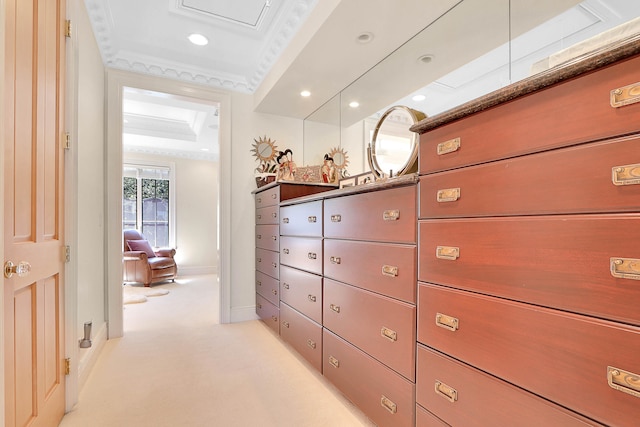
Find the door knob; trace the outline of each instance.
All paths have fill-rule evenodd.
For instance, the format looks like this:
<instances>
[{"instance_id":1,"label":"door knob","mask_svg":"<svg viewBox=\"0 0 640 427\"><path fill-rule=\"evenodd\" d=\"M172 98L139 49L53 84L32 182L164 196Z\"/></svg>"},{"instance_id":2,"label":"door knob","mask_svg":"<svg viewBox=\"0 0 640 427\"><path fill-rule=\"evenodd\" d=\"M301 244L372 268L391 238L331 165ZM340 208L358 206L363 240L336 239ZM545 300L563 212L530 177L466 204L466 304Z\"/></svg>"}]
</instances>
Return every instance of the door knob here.
<instances>
[{"instance_id":1,"label":"door knob","mask_svg":"<svg viewBox=\"0 0 640 427\"><path fill-rule=\"evenodd\" d=\"M19 262L17 265L10 261L6 261L4 265L4 274L5 278L11 278L15 274L21 277L28 275L31 270L31 266L28 262L24 261Z\"/></svg>"}]
</instances>

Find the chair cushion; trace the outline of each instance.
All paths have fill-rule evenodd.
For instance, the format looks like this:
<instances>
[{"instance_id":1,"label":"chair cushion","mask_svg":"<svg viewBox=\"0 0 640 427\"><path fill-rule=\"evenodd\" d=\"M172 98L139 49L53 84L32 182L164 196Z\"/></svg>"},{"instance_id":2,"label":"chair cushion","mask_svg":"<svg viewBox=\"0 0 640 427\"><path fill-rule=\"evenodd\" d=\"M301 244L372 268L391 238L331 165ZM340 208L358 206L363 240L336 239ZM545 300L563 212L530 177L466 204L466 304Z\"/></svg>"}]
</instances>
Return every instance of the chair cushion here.
<instances>
[{"instance_id":1,"label":"chair cushion","mask_svg":"<svg viewBox=\"0 0 640 427\"><path fill-rule=\"evenodd\" d=\"M142 251L146 253L148 258L156 257L155 253L147 240L128 240L127 243L131 251Z\"/></svg>"}]
</instances>

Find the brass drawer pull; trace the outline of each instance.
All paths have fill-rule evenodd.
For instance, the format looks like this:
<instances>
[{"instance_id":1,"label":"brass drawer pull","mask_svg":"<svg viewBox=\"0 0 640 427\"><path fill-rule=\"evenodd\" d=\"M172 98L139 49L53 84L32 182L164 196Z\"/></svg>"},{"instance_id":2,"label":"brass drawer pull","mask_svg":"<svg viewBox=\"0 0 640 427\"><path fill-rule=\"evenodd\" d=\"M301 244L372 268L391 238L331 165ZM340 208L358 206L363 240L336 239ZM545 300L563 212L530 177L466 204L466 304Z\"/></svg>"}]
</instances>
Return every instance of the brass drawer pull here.
<instances>
[{"instance_id":1,"label":"brass drawer pull","mask_svg":"<svg viewBox=\"0 0 640 427\"><path fill-rule=\"evenodd\" d=\"M277 266L277 263L273 262L275 263L272 263L273 268L277 268L278 264Z\"/></svg>"},{"instance_id":2,"label":"brass drawer pull","mask_svg":"<svg viewBox=\"0 0 640 427\"><path fill-rule=\"evenodd\" d=\"M612 181L614 185L619 186L629 185L640 184L640 164L633 164L631 165L618 166L612 168Z\"/></svg>"},{"instance_id":3,"label":"brass drawer pull","mask_svg":"<svg viewBox=\"0 0 640 427\"><path fill-rule=\"evenodd\" d=\"M339 360L334 357L330 355L329 358L329 363L335 368L339 368Z\"/></svg>"},{"instance_id":4,"label":"brass drawer pull","mask_svg":"<svg viewBox=\"0 0 640 427\"><path fill-rule=\"evenodd\" d=\"M440 143L437 146L437 155L442 155L453 152L457 151L460 147L461 143L461 139L462 138L459 137Z\"/></svg>"},{"instance_id":5,"label":"brass drawer pull","mask_svg":"<svg viewBox=\"0 0 640 427\"><path fill-rule=\"evenodd\" d=\"M444 189L438 190L437 195L437 202L443 203L444 202L450 202L457 201L460 197L460 192L461 194L460 188L450 188L448 189Z\"/></svg>"},{"instance_id":6,"label":"brass drawer pull","mask_svg":"<svg viewBox=\"0 0 640 427\"><path fill-rule=\"evenodd\" d=\"M437 394L442 397L453 403L457 400L457 391L453 388L445 384L440 381L436 380L434 389Z\"/></svg>"},{"instance_id":7,"label":"brass drawer pull","mask_svg":"<svg viewBox=\"0 0 640 427\"><path fill-rule=\"evenodd\" d=\"M460 256L460 251L458 247L437 246L436 251L436 258L440 259L451 260L456 260Z\"/></svg>"},{"instance_id":8,"label":"brass drawer pull","mask_svg":"<svg viewBox=\"0 0 640 427\"><path fill-rule=\"evenodd\" d=\"M290 220L289 220L288 216L287 218L283 218L282 221L283 223L288 224Z\"/></svg>"},{"instance_id":9,"label":"brass drawer pull","mask_svg":"<svg viewBox=\"0 0 640 427\"><path fill-rule=\"evenodd\" d=\"M397 332L390 329L386 327L382 327L381 332L381 336L393 342L397 341Z\"/></svg>"},{"instance_id":10,"label":"brass drawer pull","mask_svg":"<svg viewBox=\"0 0 640 427\"><path fill-rule=\"evenodd\" d=\"M390 277L397 277L398 275L398 268L397 266L383 265L382 268L382 275Z\"/></svg>"},{"instance_id":11,"label":"brass drawer pull","mask_svg":"<svg viewBox=\"0 0 640 427\"><path fill-rule=\"evenodd\" d=\"M623 87L612 90L610 94L610 103L613 108L618 108L623 106L632 104L640 101L640 82L632 84Z\"/></svg>"},{"instance_id":12,"label":"brass drawer pull","mask_svg":"<svg viewBox=\"0 0 640 427\"><path fill-rule=\"evenodd\" d=\"M262 305L259 303L258 302L257 307L258 309L262 309Z\"/></svg>"},{"instance_id":13,"label":"brass drawer pull","mask_svg":"<svg viewBox=\"0 0 640 427\"><path fill-rule=\"evenodd\" d=\"M435 317L435 322L437 326L447 329L451 331L456 331L459 327L459 319L441 313L437 313Z\"/></svg>"},{"instance_id":14,"label":"brass drawer pull","mask_svg":"<svg viewBox=\"0 0 640 427\"><path fill-rule=\"evenodd\" d=\"M393 414L397 413L397 405L392 401L383 395L381 397L381 406L388 410L391 414Z\"/></svg>"},{"instance_id":15,"label":"brass drawer pull","mask_svg":"<svg viewBox=\"0 0 640 427\"><path fill-rule=\"evenodd\" d=\"M259 196L257 199L257 203L260 204L262 203L262 200Z\"/></svg>"},{"instance_id":16,"label":"brass drawer pull","mask_svg":"<svg viewBox=\"0 0 640 427\"><path fill-rule=\"evenodd\" d=\"M313 340L309 339L307 340L307 344L310 348L314 349L316 348L316 344Z\"/></svg>"},{"instance_id":17,"label":"brass drawer pull","mask_svg":"<svg viewBox=\"0 0 640 427\"><path fill-rule=\"evenodd\" d=\"M272 240L275 241L277 240L277 236L273 235L275 236L272 236Z\"/></svg>"},{"instance_id":18,"label":"brass drawer pull","mask_svg":"<svg viewBox=\"0 0 640 427\"><path fill-rule=\"evenodd\" d=\"M317 221L317 217L315 216L309 216L308 218L308 222L311 223L316 223Z\"/></svg>"},{"instance_id":19,"label":"brass drawer pull","mask_svg":"<svg viewBox=\"0 0 640 427\"><path fill-rule=\"evenodd\" d=\"M273 199L276 199L277 197L277 196L275 193L271 195L272 200Z\"/></svg>"},{"instance_id":20,"label":"brass drawer pull","mask_svg":"<svg viewBox=\"0 0 640 427\"><path fill-rule=\"evenodd\" d=\"M271 317L273 321L277 323L278 321L278 317L274 315L271 316L273 317Z\"/></svg>"},{"instance_id":21,"label":"brass drawer pull","mask_svg":"<svg viewBox=\"0 0 640 427\"><path fill-rule=\"evenodd\" d=\"M308 296L308 300L312 302L316 302L317 299L316 296L309 294Z\"/></svg>"},{"instance_id":22,"label":"brass drawer pull","mask_svg":"<svg viewBox=\"0 0 640 427\"><path fill-rule=\"evenodd\" d=\"M263 260L259 257L255 259L257 260L256 261L259 263Z\"/></svg>"},{"instance_id":23,"label":"brass drawer pull","mask_svg":"<svg viewBox=\"0 0 640 427\"><path fill-rule=\"evenodd\" d=\"M338 313L340 313L340 306L334 305L335 304L330 304L330 309L335 312Z\"/></svg>"},{"instance_id":24,"label":"brass drawer pull","mask_svg":"<svg viewBox=\"0 0 640 427\"><path fill-rule=\"evenodd\" d=\"M309 252L308 254L308 258L313 260L317 259L317 254L315 253Z\"/></svg>"},{"instance_id":25,"label":"brass drawer pull","mask_svg":"<svg viewBox=\"0 0 640 427\"><path fill-rule=\"evenodd\" d=\"M262 215L258 214L257 217L257 218L259 221L262 217Z\"/></svg>"},{"instance_id":26,"label":"brass drawer pull","mask_svg":"<svg viewBox=\"0 0 640 427\"><path fill-rule=\"evenodd\" d=\"M259 235L256 235L256 237L259 241L262 237L261 234L257 234Z\"/></svg>"},{"instance_id":27,"label":"brass drawer pull","mask_svg":"<svg viewBox=\"0 0 640 427\"><path fill-rule=\"evenodd\" d=\"M331 257L330 258L330 262L333 264L341 264L341 259L342 258L333 256Z\"/></svg>"},{"instance_id":28,"label":"brass drawer pull","mask_svg":"<svg viewBox=\"0 0 640 427\"><path fill-rule=\"evenodd\" d=\"M617 368L608 365L607 372L607 378L609 386L614 389L631 395L640 398L640 375L636 374Z\"/></svg>"},{"instance_id":29,"label":"brass drawer pull","mask_svg":"<svg viewBox=\"0 0 640 427\"><path fill-rule=\"evenodd\" d=\"M273 218L276 218L277 217L277 213L275 212L273 212L272 215Z\"/></svg>"},{"instance_id":30,"label":"brass drawer pull","mask_svg":"<svg viewBox=\"0 0 640 427\"><path fill-rule=\"evenodd\" d=\"M383 220L386 221L394 221L399 219L400 217L400 211L398 210L385 210L383 213Z\"/></svg>"},{"instance_id":31,"label":"brass drawer pull","mask_svg":"<svg viewBox=\"0 0 640 427\"><path fill-rule=\"evenodd\" d=\"M257 280L256 282L257 286L261 286L262 285L261 281Z\"/></svg>"},{"instance_id":32,"label":"brass drawer pull","mask_svg":"<svg viewBox=\"0 0 640 427\"><path fill-rule=\"evenodd\" d=\"M271 293L272 292L274 295L278 295L276 294L278 293L276 289L272 289Z\"/></svg>"},{"instance_id":33,"label":"brass drawer pull","mask_svg":"<svg viewBox=\"0 0 640 427\"><path fill-rule=\"evenodd\" d=\"M285 255L289 254L289 252L290 252L288 248L283 248L283 250L282 250Z\"/></svg>"},{"instance_id":34,"label":"brass drawer pull","mask_svg":"<svg viewBox=\"0 0 640 427\"><path fill-rule=\"evenodd\" d=\"M341 222L341 215L339 214L335 214L337 215L331 215L331 222Z\"/></svg>"},{"instance_id":35,"label":"brass drawer pull","mask_svg":"<svg viewBox=\"0 0 640 427\"><path fill-rule=\"evenodd\" d=\"M286 283L283 283L283 287L288 290L289 288L290 290L290 285Z\"/></svg>"},{"instance_id":36,"label":"brass drawer pull","mask_svg":"<svg viewBox=\"0 0 640 427\"><path fill-rule=\"evenodd\" d=\"M610 269L612 277L631 279L636 280L640 280L640 259L635 259L623 258L611 257L610 260Z\"/></svg>"},{"instance_id":37,"label":"brass drawer pull","mask_svg":"<svg viewBox=\"0 0 640 427\"><path fill-rule=\"evenodd\" d=\"M282 325L286 327L287 328L291 327L290 326L289 322L283 320L282 323Z\"/></svg>"}]
</instances>

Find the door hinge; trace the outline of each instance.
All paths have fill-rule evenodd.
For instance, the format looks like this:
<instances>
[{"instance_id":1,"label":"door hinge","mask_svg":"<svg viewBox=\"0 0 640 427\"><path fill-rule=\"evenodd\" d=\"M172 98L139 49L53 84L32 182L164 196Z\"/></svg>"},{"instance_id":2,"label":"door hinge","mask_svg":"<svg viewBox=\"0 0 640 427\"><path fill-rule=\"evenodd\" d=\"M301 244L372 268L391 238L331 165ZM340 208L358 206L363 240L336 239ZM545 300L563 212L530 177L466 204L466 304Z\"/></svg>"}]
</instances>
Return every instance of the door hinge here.
<instances>
[{"instance_id":1,"label":"door hinge","mask_svg":"<svg viewBox=\"0 0 640 427\"><path fill-rule=\"evenodd\" d=\"M64 33L65 37L70 38L72 29L71 28L71 20L65 20Z\"/></svg>"},{"instance_id":2,"label":"door hinge","mask_svg":"<svg viewBox=\"0 0 640 427\"><path fill-rule=\"evenodd\" d=\"M65 372L65 376L71 375L70 374L70 367L71 363L70 358L65 358L64 365Z\"/></svg>"},{"instance_id":3,"label":"door hinge","mask_svg":"<svg viewBox=\"0 0 640 427\"><path fill-rule=\"evenodd\" d=\"M66 245L65 248L65 262L68 263L70 262L71 258L71 252L70 245Z\"/></svg>"},{"instance_id":4,"label":"door hinge","mask_svg":"<svg viewBox=\"0 0 640 427\"><path fill-rule=\"evenodd\" d=\"M65 150L69 150L71 147L71 138L70 133L66 132L64 135L64 148Z\"/></svg>"}]
</instances>

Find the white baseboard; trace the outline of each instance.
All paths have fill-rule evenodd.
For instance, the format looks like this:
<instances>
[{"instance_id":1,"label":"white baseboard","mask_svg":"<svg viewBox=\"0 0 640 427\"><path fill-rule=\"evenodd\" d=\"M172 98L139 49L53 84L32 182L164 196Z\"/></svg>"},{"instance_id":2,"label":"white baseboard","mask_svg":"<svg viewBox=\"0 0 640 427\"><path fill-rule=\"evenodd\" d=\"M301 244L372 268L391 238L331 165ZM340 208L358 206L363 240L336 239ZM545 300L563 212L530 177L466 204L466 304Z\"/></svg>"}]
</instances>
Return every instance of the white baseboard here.
<instances>
[{"instance_id":1,"label":"white baseboard","mask_svg":"<svg viewBox=\"0 0 640 427\"><path fill-rule=\"evenodd\" d=\"M80 349L78 356L79 359L78 364L78 391L81 391L85 384L87 379L101 352L102 351L107 339L107 324L105 321L92 339L92 346L86 349Z\"/></svg>"},{"instance_id":2,"label":"white baseboard","mask_svg":"<svg viewBox=\"0 0 640 427\"><path fill-rule=\"evenodd\" d=\"M178 266L178 277L184 276L197 275L217 274L217 266L192 266L184 267Z\"/></svg>"},{"instance_id":3,"label":"white baseboard","mask_svg":"<svg viewBox=\"0 0 640 427\"><path fill-rule=\"evenodd\" d=\"M256 313L256 309L255 304L254 306L250 306L235 308L231 309L231 316L230 322L232 323L241 322L259 319Z\"/></svg>"}]
</instances>

